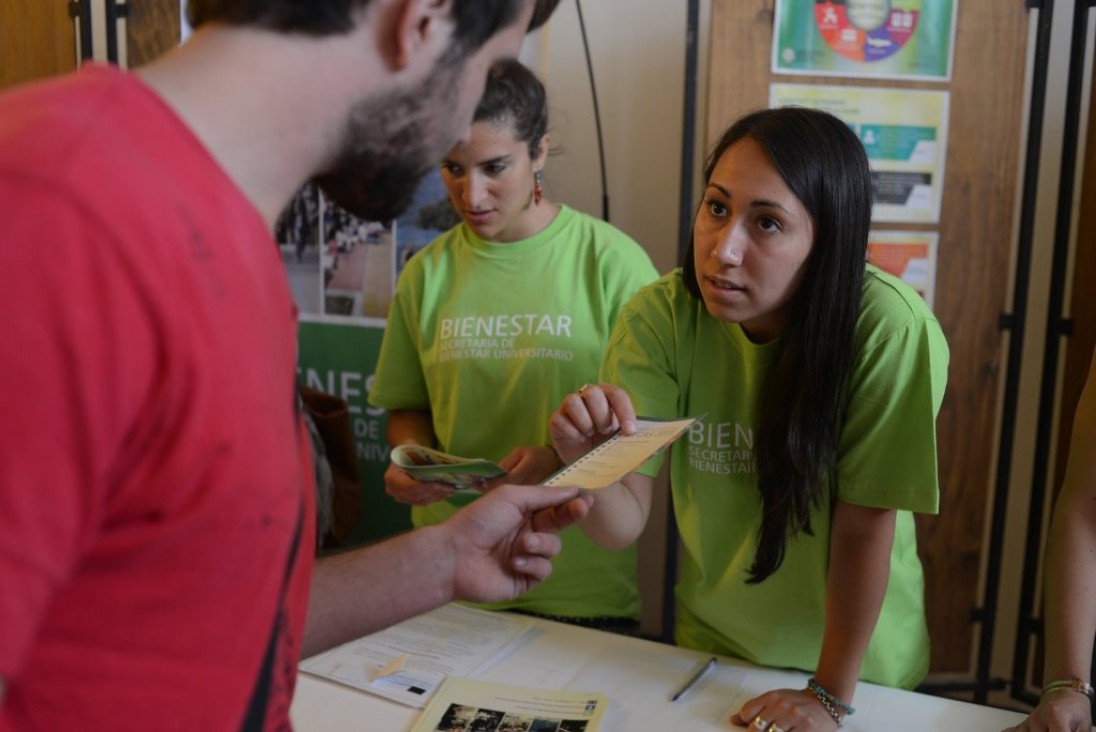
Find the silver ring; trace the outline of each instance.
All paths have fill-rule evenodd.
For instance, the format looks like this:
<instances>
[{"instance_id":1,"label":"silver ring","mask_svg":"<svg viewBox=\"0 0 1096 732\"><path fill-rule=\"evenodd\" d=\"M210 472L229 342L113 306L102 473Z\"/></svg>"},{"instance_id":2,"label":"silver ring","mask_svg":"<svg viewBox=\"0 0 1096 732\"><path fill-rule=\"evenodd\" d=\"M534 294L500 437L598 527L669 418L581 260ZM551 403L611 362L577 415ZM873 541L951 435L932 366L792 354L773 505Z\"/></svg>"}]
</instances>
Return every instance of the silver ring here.
<instances>
[{"instance_id":1,"label":"silver ring","mask_svg":"<svg viewBox=\"0 0 1096 732\"><path fill-rule=\"evenodd\" d=\"M786 730L775 723L772 723L767 727L766 732L786 732Z\"/></svg>"},{"instance_id":2,"label":"silver ring","mask_svg":"<svg viewBox=\"0 0 1096 732\"><path fill-rule=\"evenodd\" d=\"M751 725L755 730L759 730L761 732L766 732L767 727L769 727L769 722L758 715L752 720Z\"/></svg>"}]
</instances>

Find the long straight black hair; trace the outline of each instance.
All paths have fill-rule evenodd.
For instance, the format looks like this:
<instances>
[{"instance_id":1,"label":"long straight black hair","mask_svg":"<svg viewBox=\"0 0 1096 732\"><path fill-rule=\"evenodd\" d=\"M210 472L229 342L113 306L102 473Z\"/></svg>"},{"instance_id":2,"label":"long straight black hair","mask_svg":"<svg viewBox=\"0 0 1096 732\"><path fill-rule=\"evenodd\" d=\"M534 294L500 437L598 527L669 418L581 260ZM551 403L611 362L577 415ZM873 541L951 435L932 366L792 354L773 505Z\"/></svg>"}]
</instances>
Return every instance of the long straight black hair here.
<instances>
[{"instance_id":1,"label":"long straight black hair","mask_svg":"<svg viewBox=\"0 0 1096 732\"><path fill-rule=\"evenodd\" d=\"M847 384L853 362L855 331L859 314L872 205L871 172L863 145L846 123L826 112L798 107L786 107L752 112L728 127L707 159L704 174L708 182L724 151L745 137L758 142L787 185L808 211L814 225L814 242L800 287L792 298L778 362L763 386L756 446L762 507L757 549L747 581L758 584L782 565L788 540L801 532L812 533L810 510L820 505L834 468L846 403ZM695 243L690 243L683 263L684 279L691 294L700 299L694 259Z\"/></svg>"}]
</instances>

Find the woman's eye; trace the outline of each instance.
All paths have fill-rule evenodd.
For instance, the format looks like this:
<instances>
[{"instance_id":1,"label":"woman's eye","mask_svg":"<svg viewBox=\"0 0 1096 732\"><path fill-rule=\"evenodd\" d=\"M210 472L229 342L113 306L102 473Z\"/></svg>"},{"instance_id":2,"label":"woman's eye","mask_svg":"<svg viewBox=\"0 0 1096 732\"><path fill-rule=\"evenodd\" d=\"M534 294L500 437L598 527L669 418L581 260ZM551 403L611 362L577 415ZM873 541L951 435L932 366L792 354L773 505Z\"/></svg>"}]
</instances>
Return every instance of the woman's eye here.
<instances>
[{"instance_id":1,"label":"woman's eye","mask_svg":"<svg viewBox=\"0 0 1096 732\"><path fill-rule=\"evenodd\" d=\"M506 169L506 165L499 163L493 163L485 166L485 172L492 175L496 175L502 172Z\"/></svg>"},{"instance_id":2,"label":"woman's eye","mask_svg":"<svg viewBox=\"0 0 1096 732\"><path fill-rule=\"evenodd\" d=\"M767 216L763 216L758 218L758 227L762 230L768 232L781 230L779 222L774 218Z\"/></svg>"},{"instance_id":3,"label":"woman's eye","mask_svg":"<svg viewBox=\"0 0 1096 732\"><path fill-rule=\"evenodd\" d=\"M709 211L713 216L722 217L727 216L727 208L721 203L717 201L709 199L707 203Z\"/></svg>"},{"instance_id":4,"label":"woman's eye","mask_svg":"<svg viewBox=\"0 0 1096 732\"><path fill-rule=\"evenodd\" d=\"M447 173L451 176L458 176L462 173L460 166L452 163L443 163L441 166L442 170Z\"/></svg>"}]
</instances>

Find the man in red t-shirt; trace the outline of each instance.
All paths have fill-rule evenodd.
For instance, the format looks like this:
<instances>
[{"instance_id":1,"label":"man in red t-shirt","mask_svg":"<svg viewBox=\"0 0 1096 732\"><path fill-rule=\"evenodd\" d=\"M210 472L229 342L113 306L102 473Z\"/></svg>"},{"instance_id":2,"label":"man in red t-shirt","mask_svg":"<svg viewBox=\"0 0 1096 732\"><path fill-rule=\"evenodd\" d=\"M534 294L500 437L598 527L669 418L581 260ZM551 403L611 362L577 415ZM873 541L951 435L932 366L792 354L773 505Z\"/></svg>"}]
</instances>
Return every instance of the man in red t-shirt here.
<instances>
[{"instance_id":1,"label":"man in red t-shirt","mask_svg":"<svg viewBox=\"0 0 1096 732\"><path fill-rule=\"evenodd\" d=\"M335 201L363 217L381 221L398 215L423 173L467 130L490 63L516 52L526 30L544 22L555 0L191 0L192 39L136 75L99 65L0 95L0 310L6 313L4 353L0 358L0 499L0 730L285 729L298 659L454 599L507 600L543 580L560 545L554 532L583 516L589 505L572 490L503 486L441 525L312 564L315 521L308 449L295 401L296 313L271 233L279 210L306 179L315 178Z\"/></svg>"}]
</instances>

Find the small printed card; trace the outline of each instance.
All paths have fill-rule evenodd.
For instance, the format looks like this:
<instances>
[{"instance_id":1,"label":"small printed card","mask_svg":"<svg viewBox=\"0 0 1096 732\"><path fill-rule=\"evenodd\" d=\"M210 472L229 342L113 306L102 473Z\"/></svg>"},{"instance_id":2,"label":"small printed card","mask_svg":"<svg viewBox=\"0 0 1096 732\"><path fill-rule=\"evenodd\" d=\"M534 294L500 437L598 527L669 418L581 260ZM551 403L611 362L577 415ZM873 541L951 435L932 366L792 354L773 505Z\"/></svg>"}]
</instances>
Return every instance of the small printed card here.
<instances>
[{"instance_id":1,"label":"small printed card","mask_svg":"<svg viewBox=\"0 0 1096 732\"><path fill-rule=\"evenodd\" d=\"M497 465L487 460L477 458L471 459L445 453L427 447L416 445L401 445L391 449L391 461L420 481L434 481L446 483L462 490L474 489L479 481L505 476L507 472Z\"/></svg>"},{"instance_id":2,"label":"small printed card","mask_svg":"<svg viewBox=\"0 0 1096 732\"><path fill-rule=\"evenodd\" d=\"M604 694L593 692L559 691L522 687L449 676L413 726L410 732L450 732L454 730L505 730L509 732L541 731L564 732L597 732L607 703Z\"/></svg>"},{"instance_id":3,"label":"small printed card","mask_svg":"<svg viewBox=\"0 0 1096 732\"><path fill-rule=\"evenodd\" d=\"M576 486L584 490L597 490L612 485L641 466L656 453L676 440L696 421L696 417L676 420L660 420L641 418L636 419L636 432L631 435L625 435L619 432L546 480L544 485Z\"/></svg>"}]
</instances>

